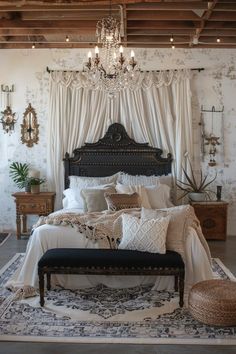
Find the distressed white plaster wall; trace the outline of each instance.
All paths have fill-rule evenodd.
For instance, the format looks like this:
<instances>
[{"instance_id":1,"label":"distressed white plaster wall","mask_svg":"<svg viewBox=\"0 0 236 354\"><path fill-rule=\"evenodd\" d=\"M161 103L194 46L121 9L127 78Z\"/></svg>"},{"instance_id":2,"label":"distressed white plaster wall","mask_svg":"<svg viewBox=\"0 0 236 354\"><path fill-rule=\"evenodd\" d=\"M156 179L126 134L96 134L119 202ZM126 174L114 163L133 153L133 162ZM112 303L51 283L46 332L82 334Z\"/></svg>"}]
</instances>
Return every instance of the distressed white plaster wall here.
<instances>
[{"instance_id":1,"label":"distressed white plaster wall","mask_svg":"<svg viewBox=\"0 0 236 354\"><path fill-rule=\"evenodd\" d=\"M212 176L217 172L217 178L215 185L223 185L223 198L229 202L228 234L236 235L236 144L235 136L236 132L236 50L210 49L194 49L190 50L180 49L173 50L169 49L139 49L135 51L142 70L156 70L160 69L205 67L204 72L194 72L192 81L193 111L194 143L195 158L196 166L201 163L204 171ZM14 132L11 136L4 134L0 126L0 196L1 200L0 207L0 230L15 230L15 206L11 194L17 190L9 176L9 164L13 161L28 162L33 167L41 171L41 176L45 176L46 170L48 101L49 77L46 71L46 65L53 69L81 69L87 53L87 49L59 50L34 50L0 50L0 84L15 85L15 91L12 95L12 110L17 113L18 120ZM212 105L218 110L224 106L223 121L221 115L214 116L214 133L219 135L223 144L218 147L217 160L217 166L213 168L208 167L208 156L203 160L201 153L201 139L199 123L200 119L200 108L202 104L205 109L211 109ZM39 143L32 148L28 148L20 142L20 128L23 113L29 102L35 108L40 126ZM207 114L203 116L208 131L211 127L211 116ZM3 109L3 97L1 97L0 108ZM48 188L44 185L44 189Z\"/></svg>"}]
</instances>

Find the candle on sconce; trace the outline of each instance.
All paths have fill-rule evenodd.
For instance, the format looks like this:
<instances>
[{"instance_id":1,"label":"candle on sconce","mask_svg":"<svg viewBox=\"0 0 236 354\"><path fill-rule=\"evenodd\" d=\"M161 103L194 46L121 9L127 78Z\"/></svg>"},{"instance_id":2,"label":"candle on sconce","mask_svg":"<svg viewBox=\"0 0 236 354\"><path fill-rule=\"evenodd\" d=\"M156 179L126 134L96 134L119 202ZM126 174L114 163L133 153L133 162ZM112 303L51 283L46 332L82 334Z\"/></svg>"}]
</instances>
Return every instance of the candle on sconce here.
<instances>
[{"instance_id":1,"label":"candle on sconce","mask_svg":"<svg viewBox=\"0 0 236 354\"><path fill-rule=\"evenodd\" d=\"M119 48L120 55L121 53L122 55L124 50L122 44Z\"/></svg>"},{"instance_id":2,"label":"candle on sconce","mask_svg":"<svg viewBox=\"0 0 236 354\"><path fill-rule=\"evenodd\" d=\"M92 54L90 50L88 53L88 59L91 59L92 58Z\"/></svg>"},{"instance_id":3,"label":"candle on sconce","mask_svg":"<svg viewBox=\"0 0 236 354\"><path fill-rule=\"evenodd\" d=\"M131 55L130 53L131 58L134 58L135 56L135 54L133 50L131 50Z\"/></svg>"},{"instance_id":4,"label":"candle on sconce","mask_svg":"<svg viewBox=\"0 0 236 354\"><path fill-rule=\"evenodd\" d=\"M99 53L99 49L98 46L95 46L95 53L97 57Z\"/></svg>"}]
</instances>

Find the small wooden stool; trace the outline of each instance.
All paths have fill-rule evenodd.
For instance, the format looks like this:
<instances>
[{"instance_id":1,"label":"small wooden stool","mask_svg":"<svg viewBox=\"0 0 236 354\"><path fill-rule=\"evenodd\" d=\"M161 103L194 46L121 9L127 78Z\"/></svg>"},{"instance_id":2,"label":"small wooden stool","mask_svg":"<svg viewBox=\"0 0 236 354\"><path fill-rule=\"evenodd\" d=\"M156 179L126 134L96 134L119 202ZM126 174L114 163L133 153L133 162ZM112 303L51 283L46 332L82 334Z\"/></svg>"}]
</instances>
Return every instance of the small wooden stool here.
<instances>
[{"instance_id":1,"label":"small wooden stool","mask_svg":"<svg viewBox=\"0 0 236 354\"><path fill-rule=\"evenodd\" d=\"M193 317L199 321L209 325L218 326L236 326L236 282L228 280L213 279L200 282L194 285L190 291L189 298L189 304L188 308Z\"/></svg>"}]
</instances>

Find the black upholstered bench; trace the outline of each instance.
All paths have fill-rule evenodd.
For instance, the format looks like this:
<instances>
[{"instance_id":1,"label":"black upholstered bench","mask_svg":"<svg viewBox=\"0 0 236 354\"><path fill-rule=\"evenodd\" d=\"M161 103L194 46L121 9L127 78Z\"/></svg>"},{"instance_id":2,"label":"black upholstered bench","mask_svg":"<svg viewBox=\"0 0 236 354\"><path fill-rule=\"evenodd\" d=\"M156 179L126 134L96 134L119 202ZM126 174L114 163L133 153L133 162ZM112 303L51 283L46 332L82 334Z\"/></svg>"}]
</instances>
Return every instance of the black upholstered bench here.
<instances>
[{"instance_id":1,"label":"black upholstered bench","mask_svg":"<svg viewBox=\"0 0 236 354\"><path fill-rule=\"evenodd\" d=\"M129 250L99 249L61 248L49 249L41 258L38 263L39 286L40 294L40 305L44 307L44 275L47 274L47 289L50 290L50 274L65 274L108 275L171 275L175 276L175 291L179 290L179 306L183 307L184 285L184 280L185 270L184 263L180 255L173 251L168 251L164 254L151 253Z\"/></svg>"}]
</instances>

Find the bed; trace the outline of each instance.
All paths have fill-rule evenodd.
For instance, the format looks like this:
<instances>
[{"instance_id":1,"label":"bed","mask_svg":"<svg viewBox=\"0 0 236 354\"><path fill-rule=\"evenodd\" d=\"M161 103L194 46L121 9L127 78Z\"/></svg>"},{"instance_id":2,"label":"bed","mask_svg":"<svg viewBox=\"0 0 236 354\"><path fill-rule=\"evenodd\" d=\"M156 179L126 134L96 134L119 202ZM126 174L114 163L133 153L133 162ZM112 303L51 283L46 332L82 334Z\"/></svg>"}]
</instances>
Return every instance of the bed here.
<instances>
[{"instance_id":1,"label":"bed","mask_svg":"<svg viewBox=\"0 0 236 354\"><path fill-rule=\"evenodd\" d=\"M94 143L87 143L83 146L75 149L71 158L67 152L64 159L65 173L65 191L71 190L70 185L76 177L83 177L85 181L96 178L106 178L110 176L123 176L122 178L129 176L148 176L152 179L158 178L158 183L169 183L171 176L171 166L172 158L170 154L163 158L161 149L152 147L147 143L138 143L129 137L124 127L120 124L114 123L108 129L105 135L98 141ZM14 291L18 289L26 296L35 295L38 285L37 262L48 249L55 248L101 248L99 242L86 236L80 229L67 224L61 216L65 214L66 218L77 213L81 213L81 208L76 203L69 206L64 202L64 209L53 214L51 219L38 224L29 240L24 260L22 265L8 282L6 286ZM157 213L165 213L170 219L168 231L167 247L171 250L179 252L184 260L186 270L185 289L198 281L213 278L209 249L200 229L199 223L195 216L191 206L185 206L175 207L170 204L170 208L160 209L156 207L152 210ZM170 277L136 276L109 276L55 275L51 284L58 284L66 288L73 289L77 287L91 287L101 283L109 287L118 288L154 283L154 288L160 290L173 288L175 280ZM96 211L86 213L83 220L90 214L99 218L101 225L112 216L112 212L101 212L98 217ZM134 209L135 216L141 210ZM90 223L88 229L94 224ZM124 214L121 210L119 215Z\"/></svg>"}]
</instances>

